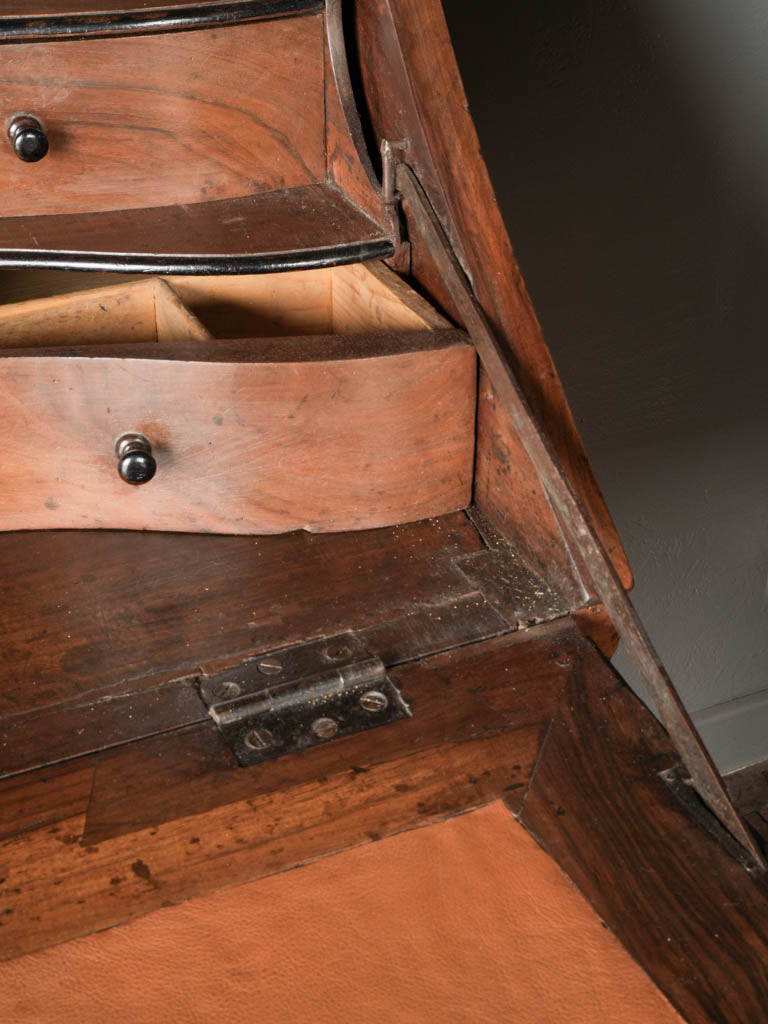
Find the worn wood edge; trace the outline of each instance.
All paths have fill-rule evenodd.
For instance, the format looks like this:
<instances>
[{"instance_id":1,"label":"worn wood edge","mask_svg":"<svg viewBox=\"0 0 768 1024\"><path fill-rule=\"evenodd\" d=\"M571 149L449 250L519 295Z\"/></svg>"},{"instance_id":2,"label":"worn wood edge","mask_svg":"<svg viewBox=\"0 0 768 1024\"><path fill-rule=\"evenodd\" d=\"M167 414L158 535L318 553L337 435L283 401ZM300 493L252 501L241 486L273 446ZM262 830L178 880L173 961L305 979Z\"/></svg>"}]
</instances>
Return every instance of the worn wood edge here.
<instances>
[{"instance_id":1,"label":"worn wood edge","mask_svg":"<svg viewBox=\"0 0 768 1024\"><path fill-rule=\"evenodd\" d=\"M127 10L120 12L67 13L47 15L0 16L0 43L13 43L43 41L63 41L82 38L120 36L210 28L282 17L299 16L325 10L325 0L231 0L227 2L183 3L163 8L161 2L151 9L130 9L131 0L126 0Z\"/></svg>"},{"instance_id":2,"label":"worn wood edge","mask_svg":"<svg viewBox=\"0 0 768 1024\"><path fill-rule=\"evenodd\" d=\"M66 344L52 346L0 348L0 365L9 360L27 361L37 359L126 360L218 364L248 364L283 365L328 362L353 362L470 347L463 331L451 329L436 331L415 331L349 334L345 335L300 335L291 337L262 339L256 338L219 340L208 337L151 342L115 342L78 345Z\"/></svg>"}]
</instances>

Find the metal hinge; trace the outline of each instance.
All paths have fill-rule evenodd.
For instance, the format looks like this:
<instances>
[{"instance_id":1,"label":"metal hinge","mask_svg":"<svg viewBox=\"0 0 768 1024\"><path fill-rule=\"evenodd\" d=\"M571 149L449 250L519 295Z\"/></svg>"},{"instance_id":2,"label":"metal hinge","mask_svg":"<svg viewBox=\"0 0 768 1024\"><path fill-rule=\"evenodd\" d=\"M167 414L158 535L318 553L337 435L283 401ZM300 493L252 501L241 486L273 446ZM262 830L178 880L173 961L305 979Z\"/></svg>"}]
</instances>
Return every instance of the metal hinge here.
<instances>
[{"instance_id":1,"label":"metal hinge","mask_svg":"<svg viewBox=\"0 0 768 1024\"><path fill-rule=\"evenodd\" d=\"M397 688L387 676L384 662L369 652L360 638L352 631L280 649L245 661L238 666L214 676L203 677L200 682L200 693L209 713L241 765L247 766L410 716L410 710Z\"/></svg>"}]
</instances>

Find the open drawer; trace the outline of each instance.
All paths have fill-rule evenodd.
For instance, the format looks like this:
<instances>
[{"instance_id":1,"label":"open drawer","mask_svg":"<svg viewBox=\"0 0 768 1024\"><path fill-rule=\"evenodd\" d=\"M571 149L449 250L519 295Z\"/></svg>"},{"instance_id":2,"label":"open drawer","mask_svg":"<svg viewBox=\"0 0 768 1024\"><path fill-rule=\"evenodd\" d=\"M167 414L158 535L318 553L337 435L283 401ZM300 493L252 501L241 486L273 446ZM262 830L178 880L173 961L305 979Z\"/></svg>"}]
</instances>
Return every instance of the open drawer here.
<instances>
[{"instance_id":1,"label":"open drawer","mask_svg":"<svg viewBox=\"0 0 768 1024\"><path fill-rule=\"evenodd\" d=\"M11 306L0 312L0 399L5 409L6 447L0 468L0 525L1 529L96 527L263 534L302 528L314 531L341 531L403 523L464 508L471 498L476 390L476 361L473 347L382 265L344 267L261 277L154 280ZM116 440L135 433L146 439L157 471L144 487L128 487L117 471Z\"/></svg>"}]
</instances>

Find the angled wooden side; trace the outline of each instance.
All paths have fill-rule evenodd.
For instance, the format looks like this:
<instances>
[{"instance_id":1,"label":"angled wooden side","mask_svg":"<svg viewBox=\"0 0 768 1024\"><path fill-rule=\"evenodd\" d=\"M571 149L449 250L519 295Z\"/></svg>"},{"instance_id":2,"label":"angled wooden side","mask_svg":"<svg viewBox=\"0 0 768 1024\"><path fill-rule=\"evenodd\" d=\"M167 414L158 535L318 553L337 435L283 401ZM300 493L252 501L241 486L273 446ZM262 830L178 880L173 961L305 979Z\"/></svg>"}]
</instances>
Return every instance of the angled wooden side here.
<instances>
[{"instance_id":1,"label":"angled wooden side","mask_svg":"<svg viewBox=\"0 0 768 1024\"><path fill-rule=\"evenodd\" d=\"M574 487L588 509L625 585L631 585L632 579L621 544L601 496L512 251L482 156L439 0L359 0L355 7L357 37L368 116L377 139L408 140L405 158L419 176L494 328L512 349L524 391L540 422L544 424ZM485 376L481 376L481 415L479 419L476 501L522 547L531 561L571 595L576 605L583 601L578 568L572 561L541 490L519 488L519 475L528 481L535 475L514 434L502 420L484 411L493 400ZM413 277L451 314L452 300L441 284L412 219L408 219Z\"/></svg>"},{"instance_id":2,"label":"angled wooden side","mask_svg":"<svg viewBox=\"0 0 768 1024\"><path fill-rule=\"evenodd\" d=\"M679 760L659 724L588 642L577 646L573 670L553 718L524 801L513 806L521 822L562 867L625 946L690 1024L750 1024L765 1020L768 999L768 887L763 877L751 877L740 861L740 848L730 839L675 770Z\"/></svg>"}]
</instances>

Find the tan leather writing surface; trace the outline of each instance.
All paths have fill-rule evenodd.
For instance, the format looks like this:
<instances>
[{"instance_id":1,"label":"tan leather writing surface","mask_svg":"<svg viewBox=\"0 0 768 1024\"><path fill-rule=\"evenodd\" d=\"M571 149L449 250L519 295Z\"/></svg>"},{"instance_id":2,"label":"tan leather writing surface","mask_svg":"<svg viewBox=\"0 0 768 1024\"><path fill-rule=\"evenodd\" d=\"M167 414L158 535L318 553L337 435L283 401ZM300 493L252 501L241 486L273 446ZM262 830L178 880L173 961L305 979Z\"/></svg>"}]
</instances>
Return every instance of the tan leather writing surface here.
<instances>
[{"instance_id":1,"label":"tan leather writing surface","mask_svg":"<svg viewBox=\"0 0 768 1024\"><path fill-rule=\"evenodd\" d=\"M606 929L573 886L499 802L475 812L322 860L306 867L156 913L128 925L0 965L0 1019L6 1024L245 1024L454 1024L679 1024L680 1018Z\"/></svg>"}]
</instances>

